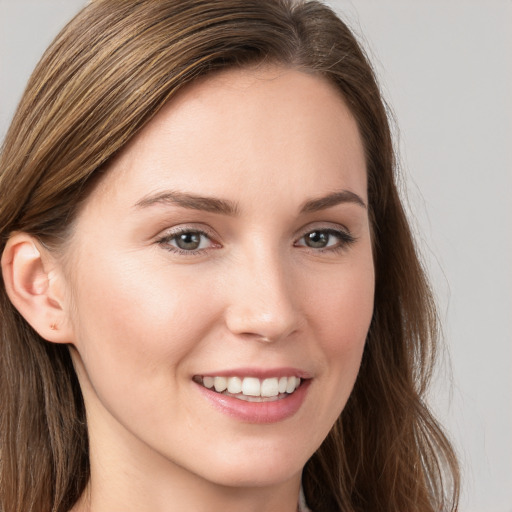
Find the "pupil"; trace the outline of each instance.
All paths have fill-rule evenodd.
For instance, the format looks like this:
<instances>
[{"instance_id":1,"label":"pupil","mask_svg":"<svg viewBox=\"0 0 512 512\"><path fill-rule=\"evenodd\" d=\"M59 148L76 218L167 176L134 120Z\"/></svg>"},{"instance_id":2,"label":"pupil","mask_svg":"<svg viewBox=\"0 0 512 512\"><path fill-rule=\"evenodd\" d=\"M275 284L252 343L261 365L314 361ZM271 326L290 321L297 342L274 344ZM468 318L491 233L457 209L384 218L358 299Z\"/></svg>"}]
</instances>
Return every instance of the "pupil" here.
<instances>
[{"instance_id":1,"label":"pupil","mask_svg":"<svg viewBox=\"0 0 512 512\"><path fill-rule=\"evenodd\" d=\"M328 240L328 234L323 232L316 232L316 231L308 234L306 238L306 243L309 247L316 248L322 248L327 246Z\"/></svg>"},{"instance_id":2,"label":"pupil","mask_svg":"<svg viewBox=\"0 0 512 512\"><path fill-rule=\"evenodd\" d=\"M198 248L200 244L201 240L201 236L199 233L189 232L187 233L183 233L178 236L176 241L177 245L180 249L189 250L194 250Z\"/></svg>"}]
</instances>

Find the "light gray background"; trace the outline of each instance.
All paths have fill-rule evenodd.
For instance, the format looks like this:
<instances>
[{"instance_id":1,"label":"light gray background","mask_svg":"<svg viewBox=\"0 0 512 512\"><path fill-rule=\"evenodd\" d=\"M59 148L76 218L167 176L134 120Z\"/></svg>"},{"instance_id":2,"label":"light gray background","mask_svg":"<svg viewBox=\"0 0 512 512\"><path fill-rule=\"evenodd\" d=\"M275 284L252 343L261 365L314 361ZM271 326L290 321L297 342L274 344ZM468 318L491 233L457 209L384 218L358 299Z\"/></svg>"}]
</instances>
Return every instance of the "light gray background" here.
<instances>
[{"instance_id":1,"label":"light gray background","mask_svg":"<svg viewBox=\"0 0 512 512\"><path fill-rule=\"evenodd\" d=\"M445 329L447 350L445 362L433 389L431 400L454 441L462 461L464 484L461 512L512 512L512 210L510 198L512 191L512 0L331 0L330 4L341 13L363 40L373 59L384 90L397 118L403 171L406 176L404 191L427 266L432 276ZM2 139L31 70L60 27L86 2L82 0L0 0L0 140Z\"/></svg>"}]
</instances>

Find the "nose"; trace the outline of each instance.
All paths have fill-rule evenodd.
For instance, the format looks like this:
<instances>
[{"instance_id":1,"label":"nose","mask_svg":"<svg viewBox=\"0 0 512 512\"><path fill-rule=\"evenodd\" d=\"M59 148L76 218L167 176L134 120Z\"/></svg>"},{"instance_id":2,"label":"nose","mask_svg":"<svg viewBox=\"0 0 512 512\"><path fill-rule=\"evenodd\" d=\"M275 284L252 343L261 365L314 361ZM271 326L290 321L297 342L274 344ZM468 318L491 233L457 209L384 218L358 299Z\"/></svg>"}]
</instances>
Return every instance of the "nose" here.
<instances>
[{"instance_id":1,"label":"nose","mask_svg":"<svg viewBox=\"0 0 512 512\"><path fill-rule=\"evenodd\" d=\"M273 254L267 256L244 258L244 262L231 269L227 292L230 299L225 314L226 325L231 332L237 335L254 339L261 342L274 342L287 338L299 329L302 321L302 317L297 306L298 300L293 277L290 268L286 268L286 263L280 259L278 255Z\"/></svg>"}]
</instances>

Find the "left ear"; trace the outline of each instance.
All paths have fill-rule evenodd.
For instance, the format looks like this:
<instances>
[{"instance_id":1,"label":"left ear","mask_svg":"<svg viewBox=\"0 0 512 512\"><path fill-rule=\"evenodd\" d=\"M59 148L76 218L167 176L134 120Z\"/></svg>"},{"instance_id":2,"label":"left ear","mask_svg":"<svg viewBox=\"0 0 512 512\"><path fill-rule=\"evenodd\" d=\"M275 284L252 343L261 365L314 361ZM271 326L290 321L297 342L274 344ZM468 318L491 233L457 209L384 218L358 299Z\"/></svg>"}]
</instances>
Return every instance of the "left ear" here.
<instances>
[{"instance_id":1,"label":"left ear","mask_svg":"<svg viewBox=\"0 0 512 512\"><path fill-rule=\"evenodd\" d=\"M13 305L40 336L48 341L56 343L72 343L73 335L68 313L68 303L65 292L65 283L58 263L50 252L46 249L33 237L26 233L16 233L9 238L3 253L1 261L2 273L6 291Z\"/></svg>"}]
</instances>

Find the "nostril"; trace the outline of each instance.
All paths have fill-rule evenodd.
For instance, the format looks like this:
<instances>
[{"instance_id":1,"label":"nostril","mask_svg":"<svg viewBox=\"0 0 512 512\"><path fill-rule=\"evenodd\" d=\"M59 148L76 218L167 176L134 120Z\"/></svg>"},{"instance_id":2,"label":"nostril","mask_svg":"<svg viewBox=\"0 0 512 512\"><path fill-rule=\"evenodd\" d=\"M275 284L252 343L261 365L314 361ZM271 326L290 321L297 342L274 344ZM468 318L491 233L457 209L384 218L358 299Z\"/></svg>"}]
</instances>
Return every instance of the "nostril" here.
<instances>
[{"instance_id":1,"label":"nostril","mask_svg":"<svg viewBox=\"0 0 512 512\"><path fill-rule=\"evenodd\" d=\"M280 331L273 334L262 334L254 332L249 332L235 333L240 337L249 341L254 341L266 344L270 344L290 336L294 331L285 331Z\"/></svg>"}]
</instances>

